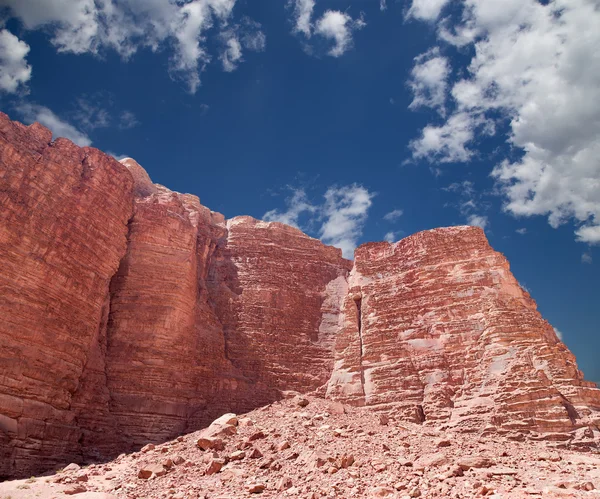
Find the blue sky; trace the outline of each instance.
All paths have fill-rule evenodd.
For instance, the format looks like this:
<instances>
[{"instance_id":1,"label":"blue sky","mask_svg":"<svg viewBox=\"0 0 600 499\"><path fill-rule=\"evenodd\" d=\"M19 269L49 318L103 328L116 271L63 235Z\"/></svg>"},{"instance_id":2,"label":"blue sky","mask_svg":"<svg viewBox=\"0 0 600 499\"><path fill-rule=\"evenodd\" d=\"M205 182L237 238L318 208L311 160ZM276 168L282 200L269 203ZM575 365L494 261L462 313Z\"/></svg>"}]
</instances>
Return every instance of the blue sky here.
<instances>
[{"instance_id":1,"label":"blue sky","mask_svg":"<svg viewBox=\"0 0 600 499\"><path fill-rule=\"evenodd\" d=\"M385 239L396 240L418 231L435 227L468 223L483 226L493 247L507 256L517 278L531 292L545 318L560 331L589 379L600 381L599 287L600 197L600 14L592 0L459 0L302 0L261 2L253 0L196 0L176 3L159 0L2 0L0 14L0 108L14 119L39 122L83 145L92 145L118 157L131 156L146 168L153 180L177 191L197 194L205 205L230 217L242 214L291 223L350 254L358 243Z\"/></svg>"}]
</instances>

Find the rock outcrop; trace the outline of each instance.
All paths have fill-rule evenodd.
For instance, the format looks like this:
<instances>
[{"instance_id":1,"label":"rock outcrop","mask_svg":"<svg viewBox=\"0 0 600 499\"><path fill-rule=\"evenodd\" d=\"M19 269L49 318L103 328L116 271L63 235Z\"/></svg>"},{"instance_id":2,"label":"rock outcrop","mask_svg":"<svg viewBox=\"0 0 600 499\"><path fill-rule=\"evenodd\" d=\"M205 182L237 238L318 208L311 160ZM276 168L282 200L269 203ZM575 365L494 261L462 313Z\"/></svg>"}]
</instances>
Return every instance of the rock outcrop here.
<instances>
[{"instance_id":1,"label":"rock outcrop","mask_svg":"<svg viewBox=\"0 0 600 499\"><path fill-rule=\"evenodd\" d=\"M176 193L153 183L142 167L129 157L121 163L95 149L78 147L64 138L52 142L51 132L37 124L26 127L0 113L0 332L0 477L29 475L72 461L99 460L201 428L226 412L244 412L281 398L286 391L312 392L358 406L368 406L396 417L458 430L525 435L588 446L597 444L600 391L577 370L575 359L536 310L535 303L514 279L503 256L491 249L482 231L468 226L438 229L413 235L395 244L373 243L358 248L354 264L342 258L341 252L288 226L241 217L229 220L203 206L196 196Z\"/></svg>"},{"instance_id":2,"label":"rock outcrop","mask_svg":"<svg viewBox=\"0 0 600 499\"><path fill-rule=\"evenodd\" d=\"M543 433L545 438L570 439L573 428L587 427L589 441L598 437L600 391L578 371L574 357L539 313L535 303L510 272L507 260L490 247L482 230L475 227L450 227L421 232L394 243L369 243L357 249L354 268L349 279L349 293L345 299L343 325L337 337L335 366L328 388L328 396L346 402L401 413L407 418L420 422L436 422L467 431L482 430L509 433L513 431Z\"/></svg>"}]
</instances>

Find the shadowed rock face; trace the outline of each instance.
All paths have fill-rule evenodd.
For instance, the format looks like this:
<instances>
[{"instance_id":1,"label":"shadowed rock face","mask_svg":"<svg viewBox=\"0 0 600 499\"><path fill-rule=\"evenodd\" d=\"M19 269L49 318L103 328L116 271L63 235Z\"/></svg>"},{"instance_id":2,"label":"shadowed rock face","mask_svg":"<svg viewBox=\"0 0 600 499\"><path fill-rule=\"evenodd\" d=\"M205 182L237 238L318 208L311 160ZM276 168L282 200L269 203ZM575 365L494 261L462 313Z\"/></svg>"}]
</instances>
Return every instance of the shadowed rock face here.
<instances>
[{"instance_id":1,"label":"shadowed rock face","mask_svg":"<svg viewBox=\"0 0 600 499\"><path fill-rule=\"evenodd\" d=\"M357 250L355 264L342 258L341 252L288 226L241 217L229 220L201 205L197 197L173 192L152 182L142 167L129 157L121 163L93 148L79 148L64 138L51 142L51 132L37 124L26 127L0 113L0 369L0 476L25 476L73 461L100 459L200 428L222 413L247 411L280 398L282 390L312 391L357 405L371 406L422 423L450 426L460 430L528 433L584 446L596 442L600 393L577 369L575 359L537 312L535 304L514 279L503 256L491 249L481 230L470 227L439 229L416 234L394 244L366 244Z\"/></svg>"}]
</instances>

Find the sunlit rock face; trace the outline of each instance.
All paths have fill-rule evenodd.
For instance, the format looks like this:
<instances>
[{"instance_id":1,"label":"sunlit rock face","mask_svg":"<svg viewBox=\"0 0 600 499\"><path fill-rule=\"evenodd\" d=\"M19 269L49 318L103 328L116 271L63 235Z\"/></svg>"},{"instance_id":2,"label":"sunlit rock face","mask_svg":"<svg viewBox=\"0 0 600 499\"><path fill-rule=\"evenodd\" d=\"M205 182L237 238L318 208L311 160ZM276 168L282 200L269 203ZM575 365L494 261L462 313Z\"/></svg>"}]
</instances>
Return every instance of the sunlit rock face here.
<instances>
[{"instance_id":1,"label":"sunlit rock face","mask_svg":"<svg viewBox=\"0 0 600 499\"><path fill-rule=\"evenodd\" d=\"M0 472L0 477L31 475L69 463L99 460L201 428L222 413L247 411L281 398L286 390L308 392L398 415L426 425L555 439L569 445L592 445L597 436L600 391L582 378L573 357L536 310L535 304L514 279L503 256L491 249L481 229L456 227L418 233L395 244L371 243L359 247L354 263L343 258L341 252L289 226L239 216L229 220L202 205L196 196L177 193L155 183L134 159L119 162L93 148L80 148L63 138L52 142L51 132L38 124L25 127L0 113Z\"/></svg>"},{"instance_id":2,"label":"sunlit rock face","mask_svg":"<svg viewBox=\"0 0 600 499\"><path fill-rule=\"evenodd\" d=\"M569 439L573 429L597 424L600 394L593 383L584 381L573 356L538 312L535 303L510 272L507 260L490 247L482 230L474 227L450 227L421 232L396 243L369 243L358 248L350 277L341 328L336 340L335 367L327 389L328 396L344 401L402 413L411 420L470 430L541 432L548 438Z\"/></svg>"}]
</instances>

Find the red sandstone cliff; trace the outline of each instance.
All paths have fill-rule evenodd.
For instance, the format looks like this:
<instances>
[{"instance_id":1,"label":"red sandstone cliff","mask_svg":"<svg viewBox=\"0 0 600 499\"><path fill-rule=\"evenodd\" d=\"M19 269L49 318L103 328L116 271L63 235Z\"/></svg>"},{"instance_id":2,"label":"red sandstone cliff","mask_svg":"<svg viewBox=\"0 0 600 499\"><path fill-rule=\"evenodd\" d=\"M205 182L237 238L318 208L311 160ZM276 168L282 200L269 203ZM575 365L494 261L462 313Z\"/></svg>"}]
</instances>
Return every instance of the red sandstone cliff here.
<instances>
[{"instance_id":1,"label":"red sandstone cliff","mask_svg":"<svg viewBox=\"0 0 600 499\"><path fill-rule=\"evenodd\" d=\"M198 197L176 193L155 184L134 160L118 161L92 148L79 148L64 138L51 142L51 132L36 124L26 128L0 113L0 360L0 476L26 475L70 461L97 459L197 429L225 411L245 411L279 398L282 390L315 391L357 405L371 406L427 424L436 423L470 431L525 432L575 443L597 442L600 391L584 381L573 357L536 310L535 304L511 275L506 260L490 248L481 230L469 227L438 229L411 236L396 244L366 244L357 250L354 266L337 251L291 227L240 216L229 221L200 204Z\"/></svg>"}]
</instances>

